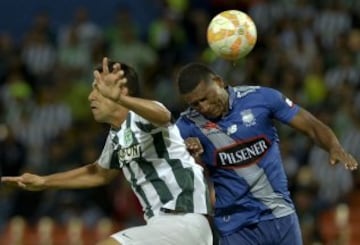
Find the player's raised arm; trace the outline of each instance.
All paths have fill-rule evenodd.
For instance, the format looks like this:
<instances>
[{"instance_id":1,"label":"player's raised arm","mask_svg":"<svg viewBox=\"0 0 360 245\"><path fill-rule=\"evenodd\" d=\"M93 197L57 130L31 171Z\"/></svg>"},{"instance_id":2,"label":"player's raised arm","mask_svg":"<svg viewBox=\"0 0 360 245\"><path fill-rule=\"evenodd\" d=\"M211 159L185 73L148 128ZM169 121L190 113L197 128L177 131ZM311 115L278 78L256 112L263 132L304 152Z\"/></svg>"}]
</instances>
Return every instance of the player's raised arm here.
<instances>
[{"instance_id":1,"label":"player's raised arm","mask_svg":"<svg viewBox=\"0 0 360 245\"><path fill-rule=\"evenodd\" d=\"M25 173L20 176L13 176L15 177L7 176L1 177L1 182L7 185L12 186L18 187L26 190L33 191L40 191L46 189L73 189L88 188L102 185L107 183L113 179L119 172L116 170L105 169L94 163L82 167L67 171L44 176L29 173Z\"/></svg>"},{"instance_id":2,"label":"player's raised arm","mask_svg":"<svg viewBox=\"0 0 360 245\"><path fill-rule=\"evenodd\" d=\"M339 142L338 139L332 129L323 123L309 112L304 109L301 109L298 114L294 117L290 123L292 127L304 133L310 137L314 142L328 152L330 156L330 164L335 164L340 162L344 164L346 169L353 170L357 169L358 163L351 154L345 151Z\"/></svg>"},{"instance_id":3,"label":"player's raised arm","mask_svg":"<svg viewBox=\"0 0 360 245\"><path fill-rule=\"evenodd\" d=\"M140 88L135 85L139 85L137 73L130 67L125 64L117 62L111 62L105 57L102 62L102 66L97 68L94 72L94 81L93 86L105 97L132 111L148 120L158 126L165 126L169 124L171 119L171 114L169 110L160 104L151 100L140 98Z\"/></svg>"}]
</instances>

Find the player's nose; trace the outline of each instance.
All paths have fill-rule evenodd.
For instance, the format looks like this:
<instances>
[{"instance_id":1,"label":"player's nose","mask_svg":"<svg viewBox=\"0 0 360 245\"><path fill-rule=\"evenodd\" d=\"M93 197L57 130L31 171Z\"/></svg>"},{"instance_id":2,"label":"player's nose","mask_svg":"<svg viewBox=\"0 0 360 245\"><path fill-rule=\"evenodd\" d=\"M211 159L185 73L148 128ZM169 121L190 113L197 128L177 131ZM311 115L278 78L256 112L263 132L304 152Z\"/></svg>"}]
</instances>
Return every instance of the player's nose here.
<instances>
[{"instance_id":1,"label":"player's nose","mask_svg":"<svg viewBox=\"0 0 360 245\"><path fill-rule=\"evenodd\" d=\"M204 101L200 102L199 101L198 109L199 107L199 112L202 113L206 113L208 112L210 107L208 103Z\"/></svg>"},{"instance_id":2,"label":"player's nose","mask_svg":"<svg viewBox=\"0 0 360 245\"><path fill-rule=\"evenodd\" d=\"M89 93L88 98L88 99L91 103L92 99L93 101L95 97L94 93L94 90L93 90Z\"/></svg>"}]
</instances>

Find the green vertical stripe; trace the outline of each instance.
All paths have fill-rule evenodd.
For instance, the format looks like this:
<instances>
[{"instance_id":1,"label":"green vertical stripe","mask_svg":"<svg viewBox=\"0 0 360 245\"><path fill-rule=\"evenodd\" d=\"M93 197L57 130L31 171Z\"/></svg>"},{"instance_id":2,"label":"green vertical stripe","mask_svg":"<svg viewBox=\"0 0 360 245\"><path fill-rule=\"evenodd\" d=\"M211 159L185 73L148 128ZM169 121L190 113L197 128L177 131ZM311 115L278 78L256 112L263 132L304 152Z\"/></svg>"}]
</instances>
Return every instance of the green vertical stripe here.
<instances>
[{"instance_id":1,"label":"green vertical stripe","mask_svg":"<svg viewBox=\"0 0 360 245\"><path fill-rule=\"evenodd\" d=\"M168 187L164 181L159 177L156 170L150 161L147 161L145 158L141 157L138 161L138 165L141 169L145 175L145 177L154 187L162 203L166 203L171 200L173 199L173 197ZM134 142L137 143L137 139L136 139L134 134L133 133Z\"/></svg>"},{"instance_id":2,"label":"green vertical stripe","mask_svg":"<svg viewBox=\"0 0 360 245\"><path fill-rule=\"evenodd\" d=\"M120 165L119 160L117 156L117 151L114 151L112 154L110 162L110 168L113 169L120 169Z\"/></svg>"},{"instance_id":3,"label":"green vertical stripe","mask_svg":"<svg viewBox=\"0 0 360 245\"><path fill-rule=\"evenodd\" d=\"M178 185L182 190L178 197L177 197L175 209L179 211L190 212L194 212L194 202L193 198L194 192L194 173L192 168L184 168L180 159L170 159L168 151L168 147L170 147L170 140L165 142L165 138L169 138L169 130L162 130L162 132L154 133L152 134L153 140L153 145L156 152L158 158L163 159L168 163L172 170ZM146 175L146 179L151 182L158 194L162 203L165 203L173 198L170 191L168 186L159 178L156 171L151 162L146 161L143 157L139 163L140 167ZM145 124L140 122L136 122L137 127L143 131L150 134L152 130L156 128L151 124Z\"/></svg>"},{"instance_id":4,"label":"green vertical stripe","mask_svg":"<svg viewBox=\"0 0 360 245\"><path fill-rule=\"evenodd\" d=\"M135 174L132 169L131 170L130 164L127 164L125 165L129 172L131 177L130 180L132 186L135 191L141 198L145 204L146 206L144 212L147 217L151 217L155 215L154 214L150 203L146 196L145 192L144 191L141 187L141 186L136 183L137 181L136 175ZM128 113L128 115L126 121L126 128L131 128L131 113ZM131 131L132 132L133 142L135 144L139 143L138 142L133 132Z\"/></svg>"},{"instance_id":5,"label":"green vertical stripe","mask_svg":"<svg viewBox=\"0 0 360 245\"><path fill-rule=\"evenodd\" d=\"M125 165L129 172L131 177L130 181L132 186L136 192L141 197L144 202L146 206L144 211L146 216L149 217L155 216L151 208L149 201L146 196L145 193L140 186L136 184L137 179L136 178L134 173L130 167L128 166L130 165Z\"/></svg>"},{"instance_id":6,"label":"green vertical stripe","mask_svg":"<svg viewBox=\"0 0 360 245\"><path fill-rule=\"evenodd\" d=\"M137 160L138 165L141 169L145 175L146 180L150 182L153 186L158 195L160 200L162 203L166 203L173 199L173 197L168 187L164 181L159 177L156 170L150 161L147 161L145 158L141 157L141 158ZM133 132L132 131L133 142L134 144L138 144L139 143ZM127 124L128 129L131 125L127 123ZM149 125L147 128L149 128L154 127ZM129 122L130 121L131 117L128 117ZM138 127L141 123L137 123Z\"/></svg>"},{"instance_id":7,"label":"green vertical stripe","mask_svg":"<svg viewBox=\"0 0 360 245\"><path fill-rule=\"evenodd\" d=\"M193 212L194 210L194 202L193 198L194 186L194 174L191 168L183 168L180 159L170 159L167 149L167 145L163 138L169 138L168 131L156 133L151 136L153 136L154 146L157 154L159 158L165 159L171 167L177 182L180 187L182 191L178 197L176 203L176 210L182 211ZM168 135L162 135L166 133Z\"/></svg>"},{"instance_id":8,"label":"green vertical stripe","mask_svg":"<svg viewBox=\"0 0 360 245\"><path fill-rule=\"evenodd\" d=\"M165 182L159 177L156 170L153 166L151 162L147 161L143 158L142 157L138 163L139 167L141 168L145 175L145 177L154 187L160 199L163 204L168 202L174 198Z\"/></svg>"},{"instance_id":9,"label":"green vertical stripe","mask_svg":"<svg viewBox=\"0 0 360 245\"><path fill-rule=\"evenodd\" d=\"M203 181L205 185L205 189L206 203L207 210L212 210L212 206L210 198L210 193L208 183L206 178L204 174Z\"/></svg>"},{"instance_id":10,"label":"green vertical stripe","mask_svg":"<svg viewBox=\"0 0 360 245\"><path fill-rule=\"evenodd\" d=\"M149 123L147 124L140 122L135 122L136 126L144 132L149 133L153 130L157 128L153 125Z\"/></svg>"},{"instance_id":11,"label":"green vertical stripe","mask_svg":"<svg viewBox=\"0 0 360 245\"><path fill-rule=\"evenodd\" d=\"M130 112L129 112L126 119L126 128L130 128L131 124L131 117L132 117Z\"/></svg>"}]
</instances>

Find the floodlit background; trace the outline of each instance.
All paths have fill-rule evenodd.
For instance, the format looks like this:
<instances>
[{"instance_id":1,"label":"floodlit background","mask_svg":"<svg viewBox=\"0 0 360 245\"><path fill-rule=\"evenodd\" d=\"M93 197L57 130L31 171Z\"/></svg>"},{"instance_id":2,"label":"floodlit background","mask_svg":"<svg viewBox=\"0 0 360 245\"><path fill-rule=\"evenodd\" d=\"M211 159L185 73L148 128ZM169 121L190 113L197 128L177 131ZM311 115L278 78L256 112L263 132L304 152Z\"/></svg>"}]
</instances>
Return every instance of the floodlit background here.
<instances>
[{"instance_id":1,"label":"floodlit background","mask_svg":"<svg viewBox=\"0 0 360 245\"><path fill-rule=\"evenodd\" d=\"M360 161L360 0L324 0L320 1L300 0L257 1L235 0L138 0L134 1L120 0L33 1L19 0L13 1L3 0L0 5L0 154L2 175L18 175L25 171L48 174L73 168L95 161L101 151L108 128L93 121L87 99L92 80L92 68L105 56L131 64L141 75L144 97L160 99L177 116L184 106L177 96L173 83L175 75L180 66L190 61L199 61L208 64L232 85L241 84L270 86L280 90L294 101L305 107L334 129L345 148ZM0 244L94 244L99 239L118 229L144 223L140 208L124 178L120 177L108 186L89 190L27 192L0 187ZM305 244L356 244L360 239L360 172L349 173L341 166L329 168L327 155L303 136L279 124L284 164L289 180L289 186L300 218ZM225 9L239 9L248 13L256 23L258 30L258 41L253 51L244 59L232 63L216 58L208 48L206 41L206 27L212 16Z\"/></svg>"}]
</instances>

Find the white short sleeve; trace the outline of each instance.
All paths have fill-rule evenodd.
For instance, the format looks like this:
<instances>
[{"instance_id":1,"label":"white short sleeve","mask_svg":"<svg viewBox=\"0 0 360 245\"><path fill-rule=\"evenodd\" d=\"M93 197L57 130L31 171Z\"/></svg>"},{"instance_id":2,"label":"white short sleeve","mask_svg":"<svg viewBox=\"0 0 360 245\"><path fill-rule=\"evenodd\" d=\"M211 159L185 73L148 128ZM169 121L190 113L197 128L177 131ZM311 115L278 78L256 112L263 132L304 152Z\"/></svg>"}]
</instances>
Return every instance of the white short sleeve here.
<instances>
[{"instance_id":1,"label":"white short sleeve","mask_svg":"<svg viewBox=\"0 0 360 245\"><path fill-rule=\"evenodd\" d=\"M110 134L109 133L105 143L104 147L100 156L97 162L98 162L99 165L104 168L109 169L110 167L112 155L114 151L114 146L113 146Z\"/></svg>"}]
</instances>

